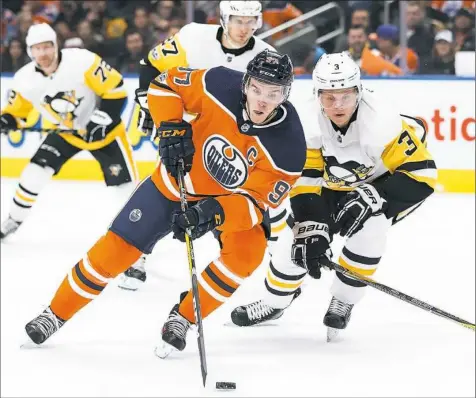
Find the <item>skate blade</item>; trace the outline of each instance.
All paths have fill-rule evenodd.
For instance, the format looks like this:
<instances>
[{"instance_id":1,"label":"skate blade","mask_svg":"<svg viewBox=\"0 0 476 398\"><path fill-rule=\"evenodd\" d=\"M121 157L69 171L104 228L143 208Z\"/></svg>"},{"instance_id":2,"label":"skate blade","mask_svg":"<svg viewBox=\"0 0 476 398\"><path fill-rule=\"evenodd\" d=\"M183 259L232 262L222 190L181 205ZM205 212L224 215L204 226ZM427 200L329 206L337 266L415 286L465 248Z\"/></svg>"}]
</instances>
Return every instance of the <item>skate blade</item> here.
<instances>
[{"instance_id":1,"label":"skate blade","mask_svg":"<svg viewBox=\"0 0 476 398\"><path fill-rule=\"evenodd\" d=\"M37 349L41 348L41 346L31 341L26 341L20 345L20 349L27 349L25 350L32 349Z\"/></svg>"},{"instance_id":2,"label":"skate blade","mask_svg":"<svg viewBox=\"0 0 476 398\"><path fill-rule=\"evenodd\" d=\"M22 336L23 343L20 344L20 349L36 349L41 348L41 345L34 343L26 333L25 332L25 336Z\"/></svg>"},{"instance_id":3,"label":"skate blade","mask_svg":"<svg viewBox=\"0 0 476 398\"><path fill-rule=\"evenodd\" d=\"M335 340L339 334L339 329L335 329L335 328L328 327L327 330L327 342L331 342Z\"/></svg>"},{"instance_id":4,"label":"skate blade","mask_svg":"<svg viewBox=\"0 0 476 398\"><path fill-rule=\"evenodd\" d=\"M163 341L162 342L162 343L155 348L154 352L156 356L162 359L164 359L168 357L172 352L177 351L177 349L171 345Z\"/></svg>"},{"instance_id":5,"label":"skate blade","mask_svg":"<svg viewBox=\"0 0 476 398\"><path fill-rule=\"evenodd\" d=\"M119 285L117 285L119 289L130 291L135 291L139 289L137 287L133 288L129 286Z\"/></svg>"}]
</instances>

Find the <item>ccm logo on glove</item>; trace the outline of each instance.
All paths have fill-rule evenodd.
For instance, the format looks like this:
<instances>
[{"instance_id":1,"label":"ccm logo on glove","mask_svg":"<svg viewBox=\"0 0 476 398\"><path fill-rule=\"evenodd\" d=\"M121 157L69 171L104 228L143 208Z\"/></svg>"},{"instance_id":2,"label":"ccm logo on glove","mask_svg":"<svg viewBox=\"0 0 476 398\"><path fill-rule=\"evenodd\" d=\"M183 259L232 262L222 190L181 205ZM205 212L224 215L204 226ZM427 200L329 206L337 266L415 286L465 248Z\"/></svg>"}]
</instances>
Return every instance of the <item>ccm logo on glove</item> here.
<instances>
[{"instance_id":1,"label":"ccm logo on glove","mask_svg":"<svg viewBox=\"0 0 476 398\"><path fill-rule=\"evenodd\" d=\"M182 137L186 135L187 134L187 130L185 129L183 130L161 130L160 135L161 138L174 137Z\"/></svg>"}]
</instances>

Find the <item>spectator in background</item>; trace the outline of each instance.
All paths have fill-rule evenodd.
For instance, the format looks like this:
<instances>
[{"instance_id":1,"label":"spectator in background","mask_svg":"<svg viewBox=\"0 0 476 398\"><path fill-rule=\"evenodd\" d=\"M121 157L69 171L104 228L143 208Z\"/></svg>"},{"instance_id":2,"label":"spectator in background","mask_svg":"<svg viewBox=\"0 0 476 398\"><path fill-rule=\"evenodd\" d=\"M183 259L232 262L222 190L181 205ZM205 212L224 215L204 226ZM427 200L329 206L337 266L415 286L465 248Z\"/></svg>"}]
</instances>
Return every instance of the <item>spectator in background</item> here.
<instances>
[{"instance_id":1,"label":"spectator in background","mask_svg":"<svg viewBox=\"0 0 476 398\"><path fill-rule=\"evenodd\" d=\"M370 17L369 10L365 8L357 8L353 10L351 17L351 25L361 25L365 27L367 31L368 30L370 25Z\"/></svg>"},{"instance_id":2,"label":"spectator in background","mask_svg":"<svg viewBox=\"0 0 476 398\"><path fill-rule=\"evenodd\" d=\"M83 7L86 11L86 15L85 20L89 21L94 35L98 38L109 40L105 47L107 54L102 53L98 55L109 57L111 56L110 52L118 51L116 50L123 46L123 35L128 26L124 18L118 15L111 13L110 9L114 10L114 6L108 9L106 0L98 0L94 1L83 1ZM113 55L116 56L117 52ZM85 44L87 46L86 41Z\"/></svg>"},{"instance_id":3,"label":"spectator in background","mask_svg":"<svg viewBox=\"0 0 476 398\"><path fill-rule=\"evenodd\" d=\"M62 10L56 20L55 25L55 29L57 33L61 35L63 39L74 38L77 25L86 15L86 14L80 2L74 1L62 1Z\"/></svg>"},{"instance_id":4,"label":"spectator in background","mask_svg":"<svg viewBox=\"0 0 476 398\"><path fill-rule=\"evenodd\" d=\"M1 30L0 35L2 44L7 45L14 38L18 35L17 15L13 11L9 9L3 9L1 24Z\"/></svg>"},{"instance_id":5,"label":"spectator in background","mask_svg":"<svg viewBox=\"0 0 476 398\"><path fill-rule=\"evenodd\" d=\"M435 37L435 42L433 48L432 54L431 56L421 60L420 65L419 74L436 74L455 75L455 47L453 41L453 36L452 32L448 30L444 30L437 33Z\"/></svg>"},{"instance_id":6,"label":"spectator in background","mask_svg":"<svg viewBox=\"0 0 476 398\"><path fill-rule=\"evenodd\" d=\"M460 8L457 12L454 19L453 29L455 42L456 48L455 46L456 51L475 51L475 33L474 26L475 14L468 10L464 8Z\"/></svg>"},{"instance_id":7,"label":"spectator in background","mask_svg":"<svg viewBox=\"0 0 476 398\"><path fill-rule=\"evenodd\" d=\"M85 48L99 55L102 55L103 45L103 38L98 34L93 32L92 25L86 18L78 23L77 28L77 33L78 37L82 40L84 44L84 48Z\"/></svg>"},{"instance_id":8,"label":"spectator in background","mask_svg":"<svg viewBox=\"0 0 476 398\"><path fill-rule=\"evenodd\" d=\"M220 9L219 2L217 2L217 4L213 11L210 11L208 14L206 22L208 24L220 25Z\"/></svg>"},{"instance_id":9,"label":"spectator in background","mask_svg":"<svg viewBox=\"0 0 476 398\"><path fill-rule=\"evenodd\" d=\"M20 12L17 19L18 27L18 32L17 37L24 42L25 42L26 36L29 28L33 23L33 15L29 9L25 8Z\"/></svg>"},{"instance_id":10,"label":"spectator in background","mask_svg":"<svg viewBox=\"0 0 476 398\"><path fill-rule=\"evenodd\" d=\"M24 0L24 6L27 6L33 14L33 23L47 23L51 25L55 22L60 12L60 0Z\"/></svg>"},{"instance_id":11,"label":"spectator in background","mask_svg":"<svg viewBox=\"0 0 476 398\"><path fill-rule=\"evenodd\" d=\"M408 2L406 15L407 33L407 46L416 52L420 58L429 56L434 42L434 37L429 26L426 23L426 16L424 6L419 2L414 1Z\"/></svg>"},{"instance_id":12,"label":"spectator in background","mask_svg":"<svg viewBox=\"0 0 476 398\"><path fill-rule=\"evenodd\" d=\"M116 17L114 18L105 18L105 29L103 29L105 34L104 36L106 40L117 40L121 41L121 39L124 35L125 31L129 27L124 17Z\"/></svg>"},{"instance_id":13,"label":"spectator in background","mask_svg":"<svg viewBox=\"0 0 476 398\"><path fill-rule=\"evenodd\" d=\"M295 75L311 74L317 62L322 55L326 53L322 47L318 46L303 45L301 47L291 52L291 57L295 66L294 71Z\"/></svg>"},{"instance_id":14,"label":"spectator in background","mask_svg":"<svg viewBox=\"0 0 476 398\"><path fill-rule=\"evenodd\" d=\"M158 35L158 42L165 40L167 37L167 33L169 29L170 25L170 21L174 15L175 8L174 1L170 0L163 0L158 3L157 9L157 13L151 14L151 21L155 27L157 31Z\"/></svg>"},{"instance_id":15,"label":"spectator in background","mask_svg":"<svg viewBox=\"0 0 476 398\"><path fill-rule=\"evenodd\" d=\"M149 12L146 6L139 6L134 9L134 16L131 25L133 29L137 30L141 35L145 42L144 44L146 48L151 48L157 41L155 33L151 23L150 22Z\"/></svg>"},{"instance_id":16,"label":"spectator in background","mask_svg":"<svg viewBox=\"0 0 476 398\"><path fill-rule=\"evenodd\" d=\"M396 25L382 25L377 28L376 37L377 48L380 52L383 58L400 68L401 68L401 63L402 51L399 42L399 31ZM407 69L409 73L415 73L418 69L418 56L414 51L407 47L406 58Z\"/></svg>"},{"instance_id":17,"label":"spectator in background","mask_svg":"<svg viewBox=\"0 0 476 398\"><path fill-rule=\"evenodd\" d=\"M144 41L142 36L138 30L132 29L126 31L125 38L125 51L117 58L117 62L115 64L116 69L120 71L121 74L128 73L139 73L140 64L139 63L142 58L147 55L147 47L144 46Z\"/></svg>"},{"instance_id":18,"label":"spectator in background","mask_svg":"<svg viewBox=\"0 0 476 398\"><path fill-rule=\"evenodd\" d=\"M103 31L106 25L105 17L107 4L105 0L98 0L94 1L83 1L83 7L86 13L85 19L90 23L91 28L95 33L100 34L104 36Z\"/></svg>"},{"instance_id":19,"label":"spectator in background","mask_svg":"<svg viewBox=\"0 0 476 398\"><path fill-rule=\"evenodd\" d=\"M402 70L390 62L382 58L376 50L371 50L368 44L368 37L364 27L359 25L353 26L349 29L348 36L349 53L352 58L360 67L363 75L375 76L402 75Z\"/></svg>"},{"instance_id":20,"label":"spectator in background","mask_svg":"<svg viewBox=\"0 0 476 398\"><path fill-rule=\"evenodd\" d=\"M178 33L179 31L183 26L183 24L181 20L179 19L173 19L170 24L168 32L168 37L171 37Z\"/></svg>"},{"instance_id":21,"label":"spectator in background","mask_svg":"<svg viewBox=\"0 0 476 398\"><path fill-rule=\"evenodd\" d=\"M269 1L266 6L263 10L263 24L268 30L289 21L302 15L302 12L288 1ZM299 24L291 28L277 33L271 36L271 40L275 41L276 40L290 33L299 28L303 24Z\"/></svg>"},{"instance_id":22,"label":"spectator in background","mask_svg":"<svg viewBox=\"0 0 476 398\"><path fill-rule=\"evenodd\" d=\"M456 13L462 8L469 9L474 9L475 4L475 0L468 0L458 1L452 0L448 1L444 0L431 0L431 7L440 11L446 14L451 18L455 17Z\"/></svg>"},{"instance_id":23,"label":"spectator in background","mask_svg":"<svg viewBox=\"0 0 476 398\"><path fill-rule=\"evenodd\" d=\"M12 39L7 47L5 52L2 56L1 72L15 72L17 71L26 64L30 62L30 60L26 53L25 49L24 44L21 40L17 39Z\"/></svg>"},{"instance_id":24,"label":"spectator in background","mask_svg":"<svg viewBox=\"0 0 476 398\"><path fill-rule=\"evenodd\" d=\"M370 15L368 9L364 8L356 8L352 10L350 26L363 26L367 32L369 31ZM334 52L341 52L347 50L348 46L347 35L343 34L342 33L336 41L334 48Z\"/></svg>"}]
</instances>

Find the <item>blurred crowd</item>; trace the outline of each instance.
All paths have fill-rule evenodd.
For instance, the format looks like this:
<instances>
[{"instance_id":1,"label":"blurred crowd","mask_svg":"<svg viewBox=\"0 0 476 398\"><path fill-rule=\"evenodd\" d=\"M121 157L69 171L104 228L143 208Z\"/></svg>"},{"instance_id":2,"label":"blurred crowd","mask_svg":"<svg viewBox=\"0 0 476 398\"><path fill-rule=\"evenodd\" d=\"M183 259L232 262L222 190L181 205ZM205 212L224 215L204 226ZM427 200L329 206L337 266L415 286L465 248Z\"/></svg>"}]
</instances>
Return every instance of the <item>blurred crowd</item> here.
<instances>
[{"instance_id":1,"label":"blurred crowd","mask_svg":"<svg viewBox=\"0 0 476 398\"><path fill-rule=\"evenodd\" d=\"M388 21L384 21L384 1L349 1L338 2L345 17L345 33L319 45L301 42L290 51L298 74L309 74L320 56L325 53L347 50L359 64L364 75L382 76L403 74L402 61L406 61L406 73L423 74L455 74L455 54L459 51L475 51L475 1L458 0L406 1L407 50L405 54L400 47L399 14L398 1L389 2ZM122 73L137 73L140 59L156 44L175 34L187 21L186 1L158 0L98 0L94 1L40 0L3 0L1 33L1 72L14 72L30 61L25 48L25 39L28 28L34 23L47 22L53 26L58 35L60 47L64 48L73 47L86 48L97 53ZM263 1L263 27L260 32L280 25L329 2L316 0L312 1ZM193 20L199 23L219 23L218 1L194 1ZM302 29L305 25L301 23L290 29L275 34L265 40L274 44L287 34ZM323 32L327 27L322 25L337 24L330 18L324 22L314 22L318 33Z\"/></svg>"}]
</instances>

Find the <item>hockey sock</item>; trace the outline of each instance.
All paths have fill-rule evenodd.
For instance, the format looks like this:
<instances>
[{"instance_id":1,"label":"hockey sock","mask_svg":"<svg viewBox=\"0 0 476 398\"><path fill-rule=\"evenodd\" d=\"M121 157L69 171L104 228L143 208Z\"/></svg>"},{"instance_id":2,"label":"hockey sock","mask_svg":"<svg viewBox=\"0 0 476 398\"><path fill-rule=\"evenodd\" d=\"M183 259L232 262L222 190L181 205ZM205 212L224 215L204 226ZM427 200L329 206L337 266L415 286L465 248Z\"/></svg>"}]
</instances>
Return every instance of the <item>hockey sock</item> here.
<instances>
[{"instance_id":1,"label":"hockey sock","mask_svg":"<svg viewBox=\"0 0 476 398\"><path fill-rule=\"evenodd\" d=\"M55 294L50 306L53 312L62 319L67 320L98 296L104 289L109 281L127 269L138 260L142 253L137 249L109 230L68 273Z\"/></svg>"},{"instance_id":2,"label":"hockey sock","mask_svg":"<svg viewBox=\"0 0 476 398\"><path fill-rule=\"evenodd\" d=\"M14 196L10 211L10 217L14 220L20 223L24 221L35 202L40 192L54 174L54 170L49 167L42 167L34 163L30 162L22 172L18 186Z\"/></svg>"},{"instance_id":3,"label":"hockey sock","mask_svg":"<svg viewBox=\"0 0 476 398\"><path fill-rule=\"evenodd\" d=\"M199 292L202 317L204 318L221 306L236 290L240 286L244 279L231 271L218 259L209 264L202 273L198 277ZM195 324L195 318L192 293L190 290L180 305L179 311L186 319Z\"/></svg>"},{"instance_id":4,"label":"hockey sock","mask_svg":"<svg viewBox=\"0 0 476 398\"><path fill-rule=\"evenodd\" d=\"M264 283L265 283L266 291L263 301L268 305L274 308L281 309L288 307L291 303L297 290L301 285L307 273L301 268L294 266L286 268L286 273L280 271L270 262L267 274Z\"/></svg>"}]
</instances>

